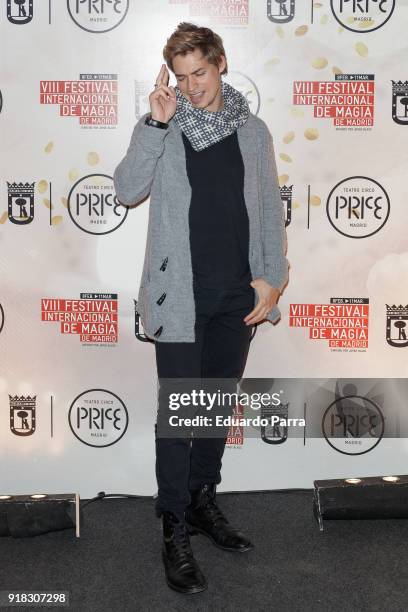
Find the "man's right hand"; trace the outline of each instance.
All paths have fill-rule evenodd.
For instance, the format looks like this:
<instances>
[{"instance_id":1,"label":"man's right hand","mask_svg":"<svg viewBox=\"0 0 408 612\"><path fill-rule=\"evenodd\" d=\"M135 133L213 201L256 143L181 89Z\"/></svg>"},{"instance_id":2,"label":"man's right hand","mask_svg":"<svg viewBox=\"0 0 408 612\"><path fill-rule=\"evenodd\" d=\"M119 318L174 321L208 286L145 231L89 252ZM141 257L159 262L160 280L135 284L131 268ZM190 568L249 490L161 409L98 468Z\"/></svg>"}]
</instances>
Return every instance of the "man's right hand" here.
<instances>
[{"instance_id":1,"label":"man's right hand","mask_svg":"<svg viewBox=\"0 0 408 612\"><path fill-rule=\"evenodd\" d=\"M169 73L165 64L163 64L156 79L157 87L150 93L149 98L151 113L151 118L161 122L168 123L175 113L177 106L177 101L174 87L168 86L169 78Z\"/></svg>"}]
</instances>

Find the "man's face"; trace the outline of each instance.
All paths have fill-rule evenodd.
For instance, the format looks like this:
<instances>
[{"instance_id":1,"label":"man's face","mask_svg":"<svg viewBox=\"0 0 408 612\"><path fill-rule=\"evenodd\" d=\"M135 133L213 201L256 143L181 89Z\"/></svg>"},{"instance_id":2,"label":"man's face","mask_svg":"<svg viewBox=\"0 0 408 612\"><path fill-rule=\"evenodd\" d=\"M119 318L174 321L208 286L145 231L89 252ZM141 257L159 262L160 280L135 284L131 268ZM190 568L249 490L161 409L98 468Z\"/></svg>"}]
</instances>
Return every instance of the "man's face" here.
<instances>
[{"instance_id":1,"label":"man's face","mask_svg":"<svg viewBox=\"0 0 408 612\"><path fill-rule=\"evenodd\" d=\"M225 59L222 55L221 63L218 67L213 64L209 63L197 47L193 52L189 52L184 56L179 54L174 57L173 62L173 68L177 80L177 84L181 92L195 107L204 108L210 111L216 111L222 108L221 85L220 73L222 72L225 66Z\"/></svg>"}]
</instances>

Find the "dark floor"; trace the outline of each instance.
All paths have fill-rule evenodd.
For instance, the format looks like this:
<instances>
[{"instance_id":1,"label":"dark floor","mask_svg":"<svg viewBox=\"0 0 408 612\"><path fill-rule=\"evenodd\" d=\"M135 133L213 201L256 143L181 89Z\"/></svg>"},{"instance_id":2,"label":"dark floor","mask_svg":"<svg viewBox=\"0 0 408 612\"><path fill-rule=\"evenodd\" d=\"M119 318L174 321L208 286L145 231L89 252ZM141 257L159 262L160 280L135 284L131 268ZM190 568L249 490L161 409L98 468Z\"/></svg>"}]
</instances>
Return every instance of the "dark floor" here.
<instances>
[{"instance_id":1,"label":"dark floor","mask_svg":"<svg viewBox=\"0 0 408 612\"><path fill-rule=\"evenodd\" d=\"M193 536L191 540L196 557L209 582L208 590L199 594L185 595L170 591L165 582L160 553L161 539L160 519L155 518L152 499L103 499L90 504L85 508L81 539L76 539L71 530L52 533L31 538L0 538L0 590L64 590L70 592L70 611L102 611L106 612L192 610L238 611L242 610L309 611L406 611L408 607L408 522L403 520L373 521L326 521L324 533L320 532L312 513L312 491L291 491L285 492L218 494L219 504L233 523L242 527L255 544L256 549L245 554L234 554L219 549L203 536ZM6 608L10 610L26 610L35 608Z\"/></svg>"}]
</instances>

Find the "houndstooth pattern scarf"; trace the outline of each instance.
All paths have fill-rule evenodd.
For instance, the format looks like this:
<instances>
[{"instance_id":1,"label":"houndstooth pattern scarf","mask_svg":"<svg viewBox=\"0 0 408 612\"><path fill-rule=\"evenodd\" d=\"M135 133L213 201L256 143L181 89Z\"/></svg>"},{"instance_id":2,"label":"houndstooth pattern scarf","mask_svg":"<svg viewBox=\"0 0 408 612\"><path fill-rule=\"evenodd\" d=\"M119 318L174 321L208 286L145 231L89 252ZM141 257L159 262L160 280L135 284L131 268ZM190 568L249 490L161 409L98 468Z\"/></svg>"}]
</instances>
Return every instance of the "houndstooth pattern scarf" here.
<instances>
[{"instance_id":1,"label":"houndstooth pattern scarf","mask_svg":"<svg viewBox=\"0 0 408 612\"><path fill-rule=\"evenodd\" d=\"M245 97L236 89L227 83L221 80L222 96L224 103L224 107L219 111L212 112L202 108L195 107L180 91L179 87L175 86L177 103L177 107L174 119L177 124L189 140L193 148L197 151L199 151L221 140L234 132L247 121L250 111L248 103Z\"/></svg>"}]
</instances>

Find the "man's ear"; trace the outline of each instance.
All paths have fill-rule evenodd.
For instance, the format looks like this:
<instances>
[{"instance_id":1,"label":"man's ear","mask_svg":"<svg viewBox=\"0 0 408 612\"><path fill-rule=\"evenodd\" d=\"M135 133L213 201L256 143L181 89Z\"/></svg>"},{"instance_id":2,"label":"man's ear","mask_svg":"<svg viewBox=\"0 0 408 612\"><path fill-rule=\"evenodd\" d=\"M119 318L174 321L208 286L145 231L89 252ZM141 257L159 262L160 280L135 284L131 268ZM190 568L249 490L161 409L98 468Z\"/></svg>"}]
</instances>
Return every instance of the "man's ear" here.
<instances>
[{"instance_id":1,"label":"man's ear","mask_svg":"<svg viewBox=\"0 0 408 612\"><path fill-rule=\"evenodd\" d=\"M226 59L224 55L221 55L220 58L220 63L218 67L220 74L223 71L226 66Z\"/></svg>"}]
</instances>

